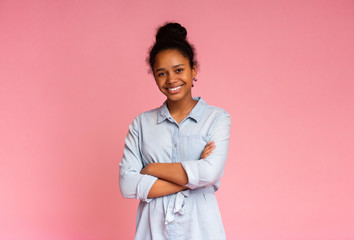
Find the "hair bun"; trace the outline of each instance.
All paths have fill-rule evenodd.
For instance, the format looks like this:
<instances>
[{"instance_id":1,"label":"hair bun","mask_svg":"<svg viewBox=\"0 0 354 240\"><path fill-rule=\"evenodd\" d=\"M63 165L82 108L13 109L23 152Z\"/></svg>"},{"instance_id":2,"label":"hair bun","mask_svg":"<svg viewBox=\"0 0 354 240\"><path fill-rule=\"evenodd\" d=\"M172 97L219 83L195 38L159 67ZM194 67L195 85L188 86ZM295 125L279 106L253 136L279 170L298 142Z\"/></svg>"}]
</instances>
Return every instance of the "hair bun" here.
<instances>
[{"instance_id":1,"label":"hair bun","mask_svg":"<svg viewBox=\"0 0 354 240\"><path fill-rule=\"evenodd\" d=\"M185 41L186 39L187 34L187 30L182 26L178 23L168 23L159 28L156 35L156 41L166 40L171 39L176 40L180 40Z\"/></svg>"}]
</instances>

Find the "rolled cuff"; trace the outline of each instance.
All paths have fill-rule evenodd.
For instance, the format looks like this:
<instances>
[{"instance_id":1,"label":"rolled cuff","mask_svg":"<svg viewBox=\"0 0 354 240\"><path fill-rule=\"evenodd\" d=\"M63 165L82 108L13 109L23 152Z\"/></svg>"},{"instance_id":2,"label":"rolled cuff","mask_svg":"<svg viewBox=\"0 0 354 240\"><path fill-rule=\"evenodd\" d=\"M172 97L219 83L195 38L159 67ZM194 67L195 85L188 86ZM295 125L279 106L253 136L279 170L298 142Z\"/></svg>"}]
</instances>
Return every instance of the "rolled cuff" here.
<instances>
[{"instance_id":1,"label":"rolled cuff","mask_svg":"<svg viewBox=\"0 0 354 240\"><path fill-rule=\"evenodd\" d=\"M191 160L193 161L185 161L181 162L182 166L184 169L188 177L188 182L185 186L191 189L194 189L198 187L199 181L199 175L198 171L197 162L196 160Z\"/></svg>"},{"instance_id":2,"label":"rolled cuff","mask_svg":"<svg viewBox=\"0 0 354 240\"><path fill-rule=\"evenodd\" d=\"M152 186L158 178L155 177L150 175L143 175L139 182L137 186L137 199L139 199L146 202L150 202L152 199L153 198L148 198L148 194Z\"/></svg>"}]
</instances>

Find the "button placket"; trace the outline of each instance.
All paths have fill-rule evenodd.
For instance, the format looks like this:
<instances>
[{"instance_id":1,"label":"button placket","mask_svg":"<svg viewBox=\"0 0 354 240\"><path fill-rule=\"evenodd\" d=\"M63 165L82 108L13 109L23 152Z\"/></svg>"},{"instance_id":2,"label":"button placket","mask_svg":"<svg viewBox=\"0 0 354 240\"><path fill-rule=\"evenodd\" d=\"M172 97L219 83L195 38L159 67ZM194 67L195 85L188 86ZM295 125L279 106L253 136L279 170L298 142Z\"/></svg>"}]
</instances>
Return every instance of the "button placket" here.
<instances>
[{"instance_id":1,"label":"button placket","mask_svg":"<svg viewBox=\"0 0 354 240\"><path fill-rule=\"evenodd\" d=\"M173 133L172 142L172 153L173 157L172 158L172 162L178 162L178 150L179 134L179 126L177 125L175 125L175 128Z\"/></svg>"}]
</instances>

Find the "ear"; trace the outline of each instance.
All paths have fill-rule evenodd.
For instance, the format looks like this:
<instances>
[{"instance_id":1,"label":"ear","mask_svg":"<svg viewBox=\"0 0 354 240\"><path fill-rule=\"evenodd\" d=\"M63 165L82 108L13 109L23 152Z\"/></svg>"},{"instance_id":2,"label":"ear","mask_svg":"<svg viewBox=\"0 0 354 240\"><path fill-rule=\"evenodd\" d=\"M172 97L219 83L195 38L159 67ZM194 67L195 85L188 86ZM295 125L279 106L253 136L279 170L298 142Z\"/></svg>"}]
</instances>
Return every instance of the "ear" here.
<instances>
[{"instance_id":1,"label":"ear","mask_svg":"<svg viewBox=\"0 0 354 240\"><path fill-rule=\"evenodd\" d=\"M195 64L194 63L192 70L192 77L196 77L197 75L197 69Z\"/></svg>"}]
</instances>

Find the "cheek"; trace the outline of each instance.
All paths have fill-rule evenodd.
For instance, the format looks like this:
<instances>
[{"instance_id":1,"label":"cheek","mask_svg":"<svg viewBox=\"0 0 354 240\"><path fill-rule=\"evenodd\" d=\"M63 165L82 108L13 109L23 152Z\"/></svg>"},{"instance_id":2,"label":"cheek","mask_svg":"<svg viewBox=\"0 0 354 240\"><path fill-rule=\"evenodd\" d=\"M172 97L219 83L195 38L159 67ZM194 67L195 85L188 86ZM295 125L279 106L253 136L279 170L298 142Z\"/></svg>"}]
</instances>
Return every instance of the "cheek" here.
<instances>
[{"instance_id":1,"label":"cheek","mask_svg":"<svg viewBox=\"0 0 354 240\"><path fill-rule=\"evenodd\" d=\"M162 81L160 81L156 80L155 82L158 88L161 90L163 89L163 85Z\"/></svg>"},{"instance_id":2,"label":"cheek","mask_svg":"<svg viewBox=\"0 0 354 240\"><path fill-rule=\"evenodd\" d=\"M160 86L161 85L161 81L159 81L159 80L155 78L155 82L157 86Z\"/></svg>"},{"instance_id":3,"label":"cheek","mask_svg":"<svg viewBox=\"0 0 354 240\"><path fill-rule=\"evenodd\" d=\"M190 75L189 75L187 76L186 76L185 80L188 85L192 85L193 81L192 79L194 78Z\"/></svg>"}]
</instances>

